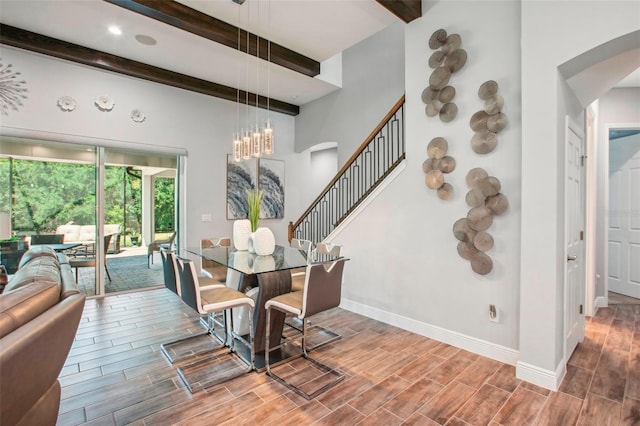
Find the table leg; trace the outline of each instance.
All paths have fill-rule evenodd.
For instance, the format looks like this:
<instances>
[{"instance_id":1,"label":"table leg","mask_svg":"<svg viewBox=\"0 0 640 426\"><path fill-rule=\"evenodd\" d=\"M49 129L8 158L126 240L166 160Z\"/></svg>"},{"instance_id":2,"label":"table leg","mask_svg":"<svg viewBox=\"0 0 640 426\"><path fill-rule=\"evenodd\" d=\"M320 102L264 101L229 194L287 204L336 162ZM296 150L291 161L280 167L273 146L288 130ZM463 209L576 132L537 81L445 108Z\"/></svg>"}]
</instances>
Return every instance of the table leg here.
<instances>
[{"instance_id":1,"label":"table leg","mask_svg":"<svg viewBox=\"0 0 640 426\"><path fill-rule=\"evenodd\" d=\"M266 311L264 307L267 300L280 295L291 291L291 275L289 270L258 274L258 278L259 288L260 288L254 314L254 321L255 333L254 337L255 349L256 353L264 353L265 348L266 322ZM279 345L284 325L285 315L278 311L273 311L271 316L270 333L270 346L273 347Z\"/></svg>"}]
</instances>

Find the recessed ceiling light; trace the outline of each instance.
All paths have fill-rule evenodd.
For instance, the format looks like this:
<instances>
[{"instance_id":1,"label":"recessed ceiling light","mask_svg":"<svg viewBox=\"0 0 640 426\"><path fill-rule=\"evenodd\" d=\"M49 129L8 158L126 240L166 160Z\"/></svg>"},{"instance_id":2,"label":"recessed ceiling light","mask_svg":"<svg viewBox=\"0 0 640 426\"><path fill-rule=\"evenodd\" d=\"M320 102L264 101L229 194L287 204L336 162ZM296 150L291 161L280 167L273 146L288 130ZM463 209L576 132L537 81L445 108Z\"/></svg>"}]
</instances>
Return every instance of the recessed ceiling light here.
<instances>
[{"instance_id":1,"label":"recessed ceiling light","mask_svg":"<svg viewBox=\"0 0 640 426\"><path fill-rule=\"evenodd\" d=\"M145 45L152 46L157 44L157 42L153 37L145 35L139 34L135 36L135 39L140 43Z\"/></svg>"},{"instance_id":2,"label":"recessed ceiling light","mask_svg":"<svg viewBox=\"0 0 640 426\"><path fill-rule=\"evenodd\" d=\"M122 34L122 30L117 26L113 25L108 28L108 29L111 34L117 35L121 35Z\"/></svg>"}]
</instances>

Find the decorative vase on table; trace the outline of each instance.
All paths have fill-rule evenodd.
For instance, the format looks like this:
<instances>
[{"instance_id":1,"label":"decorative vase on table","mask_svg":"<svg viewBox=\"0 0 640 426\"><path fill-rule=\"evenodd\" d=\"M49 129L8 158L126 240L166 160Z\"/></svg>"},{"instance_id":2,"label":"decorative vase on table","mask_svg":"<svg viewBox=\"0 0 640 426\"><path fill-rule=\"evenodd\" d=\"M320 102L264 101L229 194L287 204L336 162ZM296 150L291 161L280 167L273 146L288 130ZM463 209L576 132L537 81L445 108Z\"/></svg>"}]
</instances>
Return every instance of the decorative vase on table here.
<instances>
[{"instance_id":1,"label":"decorative vase on table","mask_svg":"<svg viewBox=\"0 0 640 426\"><path fill-rule=\"evenodd\" d=\"M248 245L249 237L251 233L251 222L247 219L242 219L240 220L236 220L233 225L233 243L236 249L236 250L243 251L248 250Z\"/></svg>"},{"instance_id":2,"label":"decorative vase on table","mask_svg":"<svg viewBox=\"0 0 640 426\"><path fill-rule=\"evenodd\" d=\"M270 229L265 227L259 227L255 232L250 235L249 240L249 252L255 253L259 256L264 256L273 254L275 247L275 239L274 235Z\"/></svg>"}]
</instances>

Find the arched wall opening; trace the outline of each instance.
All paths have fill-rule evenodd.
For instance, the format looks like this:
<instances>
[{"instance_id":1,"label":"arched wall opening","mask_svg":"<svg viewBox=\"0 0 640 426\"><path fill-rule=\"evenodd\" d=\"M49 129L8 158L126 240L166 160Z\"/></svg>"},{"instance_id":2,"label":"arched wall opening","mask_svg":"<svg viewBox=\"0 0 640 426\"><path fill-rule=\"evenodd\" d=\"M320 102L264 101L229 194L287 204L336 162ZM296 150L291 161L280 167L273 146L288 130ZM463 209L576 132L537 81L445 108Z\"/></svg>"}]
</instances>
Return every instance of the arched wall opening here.
<instances>
[{"instance_id":1,"label":"arched wall opening","mask_svg":"<svg viewBox=\"0 0 640 426\"><path fill-rule=\"evenodd\" d=\"M551 54L542 52L540 48L547 40L533 39L544 15L549 17L548 5L535 5L523 2L523 57L522 61L523 135L522 169L523 185L521 257L520 357L516 370L518 377L551 389L558 389L566 371L566 364L570 355L565 349L565 273L567 252L565 243L566 219L564 178L566 171L565 145L566 119L572 120L585 129L585 110L590 103L606 92L625 76L640 66L640 33L637 29L637 20L629 19L627 28L634 28L631 32L623 33L624 25L619 28L587 32L595 27L593 23L607 20L592 10L583 14L568 3L562 3L566 13L559 13L556 7L552 14L558 21L555 37L566 38L566 46ZM539 166L545 162L551 166L541 175ZM562 18L572 14L575 18L570 25ZM615 13L602 6L601 13ZM606 76L597 81L597 74ZM538 15L530 20L524 17Z\"/></svg>"}]
</instances>

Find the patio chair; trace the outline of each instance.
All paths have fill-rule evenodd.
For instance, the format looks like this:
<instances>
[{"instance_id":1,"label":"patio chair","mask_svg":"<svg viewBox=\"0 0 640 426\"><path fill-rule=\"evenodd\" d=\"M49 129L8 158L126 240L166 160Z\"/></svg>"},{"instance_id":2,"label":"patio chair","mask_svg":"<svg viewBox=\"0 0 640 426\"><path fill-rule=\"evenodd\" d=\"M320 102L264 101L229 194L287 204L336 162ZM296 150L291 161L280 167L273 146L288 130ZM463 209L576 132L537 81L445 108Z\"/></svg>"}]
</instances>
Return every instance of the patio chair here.
<instances>
[{"instance_id":1,"label":"patio chair","mask_svg":"<svg viewBox=\"0 0 640 426\"><path fill-rule=\"evenodd\" d=\"M155 240L148 244L147 249L148 253L148 257L147 261L149 269L150 267L149 259L151 259L151 263L153 263L153 256L154 252L159 252L162 247L170 251L177 233L173 232L170 237L165 239L159 240Z\"/></svg>"},{"instance_id":2,"label":"patio chair","mask_svg":"<svg viewBox=\"0 0 640 426\"><path fill-rule=\"evenodd\" d=\"M96 267L97 258L96 256L88 257L75 257L69 259L69 265L73 268L75 268L75 274L76 284L78 281L78 269L82 267ZM107 257L106 259L108 249L112 236L113 235L104 235L104 242L103 249L105 256L105 271L110 282L111 280L110 274L107 265Z\"/></svg>"},{"instance_id":3,"label":"patio chair","mask_svg":"<svg viewBox=\"0 0 640 426\"><path fill-rule=\"evenodd\" d=\"M30 236L31 245L36 245L57 244L62 244L64 240L64 234L36 234Z\"/></svg>"}]
</instances>

